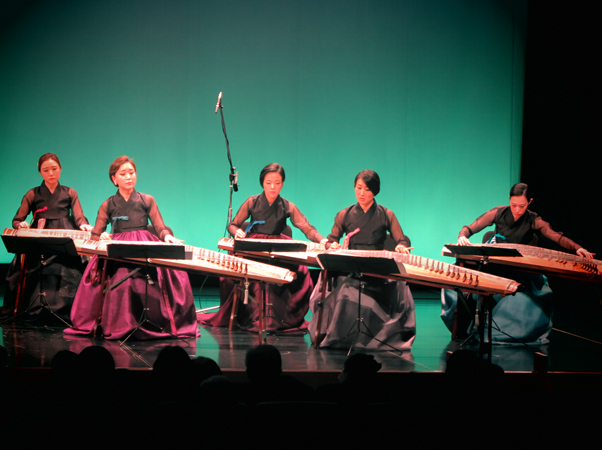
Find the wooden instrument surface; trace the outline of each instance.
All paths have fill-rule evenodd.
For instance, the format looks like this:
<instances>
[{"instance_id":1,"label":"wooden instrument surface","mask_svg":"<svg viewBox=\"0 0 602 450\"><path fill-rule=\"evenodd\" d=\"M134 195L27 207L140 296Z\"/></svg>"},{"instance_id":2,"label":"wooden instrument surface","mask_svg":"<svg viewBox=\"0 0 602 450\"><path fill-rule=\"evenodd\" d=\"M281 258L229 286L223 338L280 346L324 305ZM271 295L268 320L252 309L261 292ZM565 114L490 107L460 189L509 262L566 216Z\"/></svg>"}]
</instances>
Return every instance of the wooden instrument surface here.
<instances>
[{"instance_id":1,"label":"wooden instrument surface","mask_svg":"<svg viewBox=\"0 0 602 450\"><path fill-rule=\"evenodd\" d=\"M517 249L523 257L506 257L490 256L485 259L490 263L511 266L521 270L593 282L602 283L602 261L584 258L580 256L539 247L519 244L472 244L476 246L510 248ZM484 258L477 255L456 255L444 246L442 255L470 261L480 261Z\"/></svg>"},{"instance_id":2,"label":"wooden instrument surface","mask_svg":"<svg viewBox=\"0 0 602 450\"><path fill-rule=\"evenodd\" d=\"M319 267L318 255L323 252L341 255L378 257L392 259L403 264L408 274L390 274L387 278L404 280L413 283L445 288L453 288L457 287L463 290L478 293L509 295L517 291L519 284L513 280L504 278L415 255L406 255L400 253L385 251L347 250L326 250L324 245L310 242L306 242L307 246L307 252L236 252L246 256L289 262L304 265ZM218 244L219 248L229 250L233 249L235 239L227 238L221 238ZM289 242L291 240L280 240Z\"/></svg>"},{"instance_id":3,"label":"wooden instrument surface","mask_svg":"<svg viewBox=\"0 0 602 450\"><path fill-rule=\"evenodd\" d=\"M301 243L306 244L307 248L306 252L273 252L237 251L235 255L240 255L265 260L286 262L315 267L320 267L317 257L318 254L326 250L325 246L322 244L304 241L300 241L285 239L261 240L263 239L245 239L245 240L259 243L263 242L270 243ZM231 238L221 238L218 243L218 248L229 251L233 251L235 239Z\"/></svg>"},{"instance_id":4,"label":"wooden instrument surface","mask_svg":"<svg viewBox=\"0 0 602 450\"><path fill-rule=\"evenodd\" d=\"M46 229L24 228L17 229L9 228L5 228L3 234L3 235L8 236L31 237L68 237L75 240L76 239L86 240L91 238L91 232L68 229Z\"/></svg>"},{"instance_id":5,"label":"wooden instrument surface","mask_svg":"<svg viewBox=\"0 0 602 450\"><path fill-rule=\"evenodd\" d=\"M266 282L278 284L290 283L294 280L295 274L289 270L236 257L210 250L186 245L184 251L192 253L192 259L174 259L148 258L148 263L155 266L166 267L174 269L196 271L212 275ZM108 256L107 245L114 243L133 245L174 245L161 242L137 241L85 240L73 240L78 253L85 255L93 255ZM145 258L125 258L134 263L147 263Z\"/></svg>"},{"instance_id":6,"label":"wooden instrument surface","mask_svg":"<svg viewBox=\"0 0 602 450\"><path fill-rule=\"evenodd\" d=\"M464 291L480 294L499 294L503 296L515 293L520 284L513 280L488 274L416 255L385 251L359 250L336 250L331 252L344 255L379 257L392 259L403 264L407 274L391 274L385 278L398 279L413 283L443 288L459 288Z\"/></svg>"}]
</instances>

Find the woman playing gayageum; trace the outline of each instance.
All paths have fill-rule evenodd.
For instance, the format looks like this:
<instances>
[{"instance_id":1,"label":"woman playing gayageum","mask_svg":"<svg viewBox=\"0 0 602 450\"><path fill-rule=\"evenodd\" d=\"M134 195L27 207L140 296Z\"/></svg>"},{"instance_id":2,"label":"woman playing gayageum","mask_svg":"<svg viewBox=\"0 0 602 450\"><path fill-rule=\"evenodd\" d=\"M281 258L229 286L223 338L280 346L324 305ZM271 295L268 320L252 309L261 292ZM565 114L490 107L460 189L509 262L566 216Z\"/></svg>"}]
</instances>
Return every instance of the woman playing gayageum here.
<instances>
[{"instance_id":1,"label":"woman playing gayageum","mask_svg":"<svg viewBox=\"0 0 602 450\"><path fill-rule=\"evenodd\" d=\"M524 273L515 270L498 267L490 269L493 274L516 280L524 287L523 291L510 296L502 297L497 295L493 298L497 302L492 316L498 329L492 332L492 341L497 342L525 342L539 344L546 344L552 328L553 294L544 275ZM549 224L537 214L527 209L533 201L527 183L518 183L512 186L509 195L509 205L493 208L477 218L472 224L462 227L458 237L458 245L471 245L469 238L489 226L495 225L495 238L497 243L536 245L542 236L554 242L564 248L588 259L593 258L593 254L559 232L554 231ZM442 294L442 320L451 331L458 301L456 292L443 289ZM468 333L470 318L465 321L465 316L458 316L459 323L458 338ZM474 309L474 299L469 298L468 306Z\"/></svg>"},{"instance_id":2,"label":"woman playing gayageum","mask_svg":"<svg viewBox=\"0 0 602 450\"><path fill-rule=\"evenodd\" d=\"M312 241L325 243L326 241L294 204L279 195L285 180L285 173L283 167L275 162L262 168L259 179L264 192L248 198L240 208L232 222L228 226L229 233L239 239L251 238L264 239L291 239L283 233L287 227L287 218ZM293 329L305 329L307 325L304 319L309 307L309 297L313 288L313 283L306 266L281 265L296 272L296 279L291 283L280 286L267 285L270 307L267 327L267 331L281 331ZM214 326L228 326L233 297L234 284L230 280L221 279L221 310L204 323ZM240 328L253 331L257 330L258 308L254 302L250 302L239 310L237 317ZM260 294L260 283L253 283L249 290L256 299ZM241 227L249 217L251 222L245 231Z\"/></svg>"},{"instance_id":3,"label":"woman playing gayageum","mask_svg":"<svg viewBox=\"0 0 602 450\"><path fill-rule=\"evenodd\" d=\"M142 269L106 293L101 311L100 324L105 339L120 339L126 337L137 327L145 301L148 301L148 321L135 331L133 339L158 339L178 336L197 337L196 317L190 282L185 272L162 268L150 268L148 278ZM135 190L137 178L136 165L129 157L121 156L112 163L109 170L110 179L118 188L118 192L106 200L100 207L93 232L93 238L108 239L123 241L164 241L170 243L182 243L171 234L165 225L154 198ZM67 335L92 333L97 318L100 284L98 278L100 260L95 255L86 269L72 309L73 327L65 330ZM137 266L115 261L108 264L108 286L127 276ZM149 219L153 226L155 235L148 230ZM104 230L111 223L111 236Z\"/></svg>"},{"instance_id":4,"label":"woman playing gayageum","mask_svg":"<svg viewBox=\"0 0 602 450\"><path fill-rule=\"evenodd\" d=\"M393 248L397 252L406 254L410 252L410 240L404 233L394 213L390 210L376 203L375 197L380 191L380 179L377 173L371 170L363 170L355 176L354 187L357 203L337 213L327 246L331 249L340 249L339 241L345 235L345 247L354 250L384 250L389 235L393 241ZM363 276L365 285L361 293L362 318L373 337L363 333L358 339L355 345L359 348L382 349L396 348L400 350L410 350L416 334L415 305L409 288L404 281L389 281L379 278ZM358 314L358 307L360 280L353 277L336 276L330 285L333 293L323 305L322 318L319 326L318 305L322 297L316 288L312 295L310 305L314 315L309 328L311 338L315 339L317 333L321 347L348 347L350 342L346 337Z\"/></svg>"},{"instance_id":5,"label":"woman playing gayageum","mask_svg":"<svg viewBox=\"0 0 602 450\"><path fill-rule=\"evenodd\" d=\"M55 319L49 315L51 311L64 321L69 320L72 303L81 278L84 266L79 256L56 255L51 262L41 265L40 255L29 255L25 258L17 254L8 271L6 282L6 292L0 318L4 319L18 313L21 320L50 323ZM13 220L13 228L66 229L88 231L92 229L84 215L77 192L73 189L60 184L62 168L58 156L52 153L46 153L39 158L38 170L43 179L42 185L27 191ZM27 277L21 302L15 311L15 306L18 289L19 275L22 263L28 269L43 268L43 270L32 270ZM25 220L31 212L33 216L31 225ZM48 309L42 309L44 303Z\"/></svg>"}]
</instances>

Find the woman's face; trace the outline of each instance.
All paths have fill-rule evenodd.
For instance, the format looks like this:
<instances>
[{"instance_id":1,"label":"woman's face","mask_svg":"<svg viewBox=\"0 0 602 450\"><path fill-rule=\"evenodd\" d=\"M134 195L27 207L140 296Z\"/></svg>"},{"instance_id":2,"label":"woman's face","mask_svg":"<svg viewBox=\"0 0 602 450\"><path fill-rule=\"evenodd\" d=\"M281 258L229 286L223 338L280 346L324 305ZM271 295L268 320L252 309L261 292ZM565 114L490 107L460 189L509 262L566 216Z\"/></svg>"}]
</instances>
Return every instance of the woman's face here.
<instances>
[{"instance_id":1,"label":"woman's face","mask_svg":"<svg viewBox=\"0 0 602 450\"><path fill-rule=\"evenodd\" d=\"M116 174L112 177L112 181L117 185L120 190L126 191L130 191L134 189L137 180L136 175L136 171L131 163L127 162L120 166Z\"/></svg>"},{"instance_id":2,"label":"woman's face","mask_svg":"<svg viewBox=\"0 0 602 450\"><path fill-rule=\"evenodd\" d=\"M510 206L512 214L514 218L515 222L519 220L526 211L528 207L532 200L528 200L524 195L520 196L514 196L510 197Z\"/></svg>"},{"instance_id":3,"label":"woman's face","mask_svg":"<svg viewBox=\"0 0 602 450\"><path fill-rule=\"evenodd\" d=\"M44 180L47 186L54 186L59 182L61 172L61 168L57 162L53 159L49 159L44 161L40 167L40 173Z\"/></svg>"},{"instance_id":4,"label":"woman's face","mask_svg":"<svg viewBox=\"0 0 602 450\"><path fill-rule=\"evenodd\" d=\"M370 190L362 179L358 178L355 185L355 192L357 200L360 205L363 209L369 208L373 202L374 194Z\"/></svg>"},{"instance_id":5,"label":"woman's face","mask_svg":"<svg viewBox=\"0 0 602 450\"><path fill-rule=\"evenodd\" d=\"M263 182L263 186L266 197L271 204L278 196L283 185L282 176L277 172L269 172L265 177Z\"/></svg>"}]
</instances>

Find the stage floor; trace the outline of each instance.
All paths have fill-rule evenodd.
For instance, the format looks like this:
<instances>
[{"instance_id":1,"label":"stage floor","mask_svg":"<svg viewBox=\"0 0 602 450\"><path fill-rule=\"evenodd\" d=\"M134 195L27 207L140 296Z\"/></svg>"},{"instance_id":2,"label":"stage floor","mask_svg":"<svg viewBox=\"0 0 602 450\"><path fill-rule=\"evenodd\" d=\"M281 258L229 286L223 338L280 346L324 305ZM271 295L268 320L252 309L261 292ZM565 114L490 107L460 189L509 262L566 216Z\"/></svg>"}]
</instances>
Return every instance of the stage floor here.
<instances>
[{"instance_id":1,"label":"stage floor","mask_svg":"<svg viewBox=\"0 0 602 450\"><path fill-rule=\"evenodd\" d=\"M70 350L78 353L87 346L98 345L106 347L112 354L118 367L142 369L151 368L158 354L163 347L177 344L185 348L190 356L204 356L214 359L224 371L244 372L244 359L247 350L258 343L258 335L242 331L201 326L201 337L195 340L179 341L174 340L142 341L129 340L124 346L118 342L84 337L63 336L61 327L38 327L8 323L1 325L0 344L6 348L9 356L8 366L18 368L49 367L53 356L60 350ZM450 334L439 317L440 311L439 290L413 290L416 305L417 325L417 337L411 352L377 351L371 352L382 365L381 372L444 372L446 353L460 348L461 341L452 341ZM534 368L533 363L534 353L539 352L547 355L548 372L602 372L602 345L555 330L550 337L550 344L543 346L507 345L494 345L492 355L492 362L499 365L507 372L531 372ZM347 349L313 349L308 335L294 334L290 335L268 335L267 342L277 347L282 354L283 370L297 373L306 372L340 372L347 355ZM217 290L205 289L202 295L195 295L195 301L198 308L207 308L218 304ZM469 343L464 347L478 352L476 343Z\"/></svg>"}]
</instances>

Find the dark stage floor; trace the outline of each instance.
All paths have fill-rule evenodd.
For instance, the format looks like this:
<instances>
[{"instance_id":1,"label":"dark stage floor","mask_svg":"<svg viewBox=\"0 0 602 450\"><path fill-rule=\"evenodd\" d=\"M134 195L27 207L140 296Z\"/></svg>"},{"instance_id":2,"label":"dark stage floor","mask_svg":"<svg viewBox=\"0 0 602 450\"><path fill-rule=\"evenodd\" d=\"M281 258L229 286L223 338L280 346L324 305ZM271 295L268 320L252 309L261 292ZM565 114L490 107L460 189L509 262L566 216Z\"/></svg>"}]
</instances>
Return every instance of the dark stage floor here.
<instances>
[{"instance_id":1,"label":"dark stage floor","mask_svg":"<svg viewBox=\"0 0 602 450\"><path fill-rule=\"evenodd\" d=\"M60 327L36 327L9 323L2 324L0 342L7 350L9 355L9 367L20 368L49 367L52 357L60 350L68 349L78 353L89 345L103 345L113 354L117 367L143 369L151 367L162 347L177 344L175 340L147 341L128 341L125 346L117 342L81 337L65 337ZM450 334L439 318L440 309L439 290L413 289L416 304L417 322L417 336L412 352L401 354L391 351L375 352L377 359L383 364L382 372L444 372L446 352L460 348L460 341L451 341ZM492 354L492 362L498 364L507 372L533 372L533 354L538 352L548 355L547 368L549 372L602 372L602 345L558 331L553 331L547 346L495 345ZM214 359L225 372L243 372L245 352L252 346L258 343L258 335L236 330L231 332L222 328L201 327L201 338L177 343L185 348L190 356L205 356ZM346 358L347 351L342 349L315 349L311 346L309 335L268 335L267 342L278 347L282 354L284 370L297 373L335 373L340 371ZM218 304L217 290L205 289L202 296L195 296L198 307L206 308ZM477 350L476 344L467 344L466 348Z\"/></svg>"}]
</instances>

